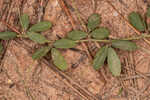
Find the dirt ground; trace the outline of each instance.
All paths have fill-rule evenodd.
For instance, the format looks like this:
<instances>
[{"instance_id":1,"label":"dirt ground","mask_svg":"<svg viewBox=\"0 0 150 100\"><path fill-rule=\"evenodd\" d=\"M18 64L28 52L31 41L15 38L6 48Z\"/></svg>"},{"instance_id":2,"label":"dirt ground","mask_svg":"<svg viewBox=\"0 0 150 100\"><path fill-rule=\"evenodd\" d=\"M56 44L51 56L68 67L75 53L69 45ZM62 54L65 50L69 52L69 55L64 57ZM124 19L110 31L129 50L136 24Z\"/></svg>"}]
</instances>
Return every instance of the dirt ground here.
<instances>
[{"instance_id":1,"label":"dirt ground","mask_svg":"<svg viewBox=\"0 0 150 100\"><path fill-rule=\"evenodd\" d=\"M43 58L41 61L33 61L31 55L40 46L27 39L16 39L14 40L6 41L2 41L5 49L3 53L0 57L0 100L150 100L150 83L149 79L150 73L150 45L143 40L134 41L142 48L134 52L130 52L118 51L118 54L121 60L122 68L122 75L117 78L113 77L105 65L99 72L94 70L91 65L91 61L85 53L81 53L70 50L61 50L62 53L67 61L69 65L69 69L64 72L58 70L52 63L51 59L48 57ZM150 2L149 0L109 0L114 6L116 10L107 2L108 0L0 0L0 18L19 30L20 30L19 17L22 13L27 13L30 17L31 24L37 23L37 21L46 20L51 21L53 25L52 29L42 33L50 40L55 40L59 38L56 36L64 37L67 33L73 29L80 29L85 31L87 29L83 26L88 23L87 22L88 17L93 13L97 13L101 15L102 24L100 26L108 27L111 31L111 36L118 38L132 36L137 34L117 12L118 10L126 19L130 12L137 11L143 15L144 15L147 7ZM88 48L93 48L95 49L88 49L93 57L95 55L94 51L96 51L98 47L93 43L86 44ZM11 30L8 28L4 24L0 23L0 31ZM76 47L84 51L87 49L82 45L80 45ZM67 11L71 12L68 17Z\"/></svg>"}]
</instances>

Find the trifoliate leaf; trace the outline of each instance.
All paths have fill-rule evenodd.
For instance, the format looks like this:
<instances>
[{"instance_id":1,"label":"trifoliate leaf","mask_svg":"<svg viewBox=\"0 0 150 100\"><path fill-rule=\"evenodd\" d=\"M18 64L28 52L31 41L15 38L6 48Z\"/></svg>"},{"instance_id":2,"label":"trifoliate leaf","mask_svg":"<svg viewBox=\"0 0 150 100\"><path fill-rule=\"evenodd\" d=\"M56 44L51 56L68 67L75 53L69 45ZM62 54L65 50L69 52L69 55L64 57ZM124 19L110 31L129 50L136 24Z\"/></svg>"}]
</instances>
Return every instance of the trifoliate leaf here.
<instances>
[{"instance_id":1,"label":"trifoliate leaf","mask_svg":"<svg viewBox=\"0 0 150 100\"><path fill-rule=\"evenodd\" d=\"M94 57L93 65L94 69L98 70L99 69L104 65L104 62L107 56L107 51L108 47L106 46L101 48L100 48L96 54L95 59Z\"/></svg>"},{"instance_id":2,"label":"trifoliate leaf","mask_svg":"<svg viewBox=\"0 0 150 100\"><path fill-rule=\"evenodd\" d=\"M27 14L23 14L20 18L20 23L23 29L26 30L27 30L27 29L29 26L29 16Z\"/></svg>"},{"instance_id":3,"label":"trifoliate leaf","mask_svg":"<svg viewBox=\"0 0 150 100\"><path fill-rule=\"evenodd\" d=\"M67 39L59 39L61 40L56 40L54 44L53 43L54 47L59 48L72 48L76 46L77 45L75 41Z\"/></svg>"},{"instance_id":4,"label":"trifoliate leaf","mask_svg":"<svg viewBox=\"0 0 150 100\"><path fill-rule=\"evenodd\" d=\"M110 33L108 29L103 27L102 27L100 28L99 28L95 30L91 33L91 36L96 39L103 39L108 37Z\"/></svg>"},{"instance_id":5,"label":"trifoliate leaf","mask_svg":"<svg viewBox=\"0 0 150 100\"><path fill-rule=\"evenodd\" d=\"M100 19L101 21L100 16L99 14L92 14L88 19L88 25L87 26L90 31L94 30L97 26L98 28L99 23L100 25Z\"/></svg>"},{"instance_id":6,"label":"trifoliate leaf","mask_svg":"<svg viewBox=\"0 0 150 100\"><path fill-rule=\"evenodd\" d=\"M137 13L135 12L131 12L133 13L130 13L129 17L128 15L129 21L136 29L140 31L144 31L146 27L146 25L144 21L141 16Z\"/></svg>"},{"instance_id":7,"label":"trifoliate leaf","mask_svg":"<svg viewBox=\"0 0 150 100\"><path fill-rule=\"evenodd\" d=\"M30 31L36 32L40 32L48 30L50 28L51 28L52 25L51 22L47 21L42 21L44 22L40 22L32 26L29 30Z\"/></svg>"},{"instance_id":8,"label":"trifoliate leaf","mask_svg":"<svg viewBox=\"0 0 150 100\"><path fill-rule=\"evenodd\" d=\"M41 44L47 43L48 41L44 36L38 33L32 32L27 32L27 35L29 38L30 39L33 41L38 43Z\"/></svg>"},{"instance_id":9,"label":"trifoliate leaf","mask_svg":"<svg viewBox=\"0 0 150 100\"><path fill-rule=\"evenodd\" d=\"M149 17L150 17L150 5L147 9L147 11L146 16Z\"/></svg>"},{"instance_id":10,"label":"trifoliate leaf","mask_svg":"<svg viewBox=\"0 0 150 100\"><path fill-rule=\"evenodd\" d=\"M3 46L0 42L0 52L1 54L3 50Z\"/></svg>"},{"instance_id":11,"label":"trifoliate leaf","mask_svg":"<svg viewBox=\"0 0 150 100\"><path fill-rule=\"evenodd\" d=\"M119 76L121 72L121 63L119 58L116 53L114 49L110 47L109 49L108 47L108 56L107 60L108 66L109 69L112 74L112 75L117 76Z\"/></svg>"},{"instance_id":12,"label":"trifoliate leaf","mask_svg":"<svg viewBox=\"0 0 150 100\"><path fill-rule=\"evenodd\" d=\"M84 38L87 37L88 34L82 31L76 30L74 30L70 32L69 33L67 37L70 39L75 40L79 40Z\"/></svg>"},{"instance_id":13,"label":"trifoliate leaf","mask_svg":"<svg viewBox=\"0 0 150 100\"><path fill-rule=\"evenodd\" d=\"M59 68L60 70L64 70L63 71L67 69L67 63L64 58L58 50L54 48L53 47L51 51L52 59L53 61L55 66Z\"/></svg>"},{"instance_id":14,"label":"trifoliate leaf","mask_svg":"<svg viewBox=\"0 0 150 100\"><path fill-rule=\"evenodd\" d=\"M113 40L112 45L114 48L118 48L124 50L133 51L137 49L137 47L136 43L130 41L122 40L116 40L118 41L114 41Z\"/></svg>"},{"instance_id":15,"label":"trifoliate leaf","mask_svg":"<svg viewBox=\"0 0 150 100\"><path fill-rule=\"evenodd\" d=\"M51 48L47 46L44 47L39 49L32 55L33 60L34 59L35 60L40 59L46 55L50 50Z\"/></svg>"},{"instance_id":16,"label":"trifoliate leaf","mask_svg":"<svg viewBox=\"0 0 150 100\"><path fill-rule=\"evenodd\" d=\"M15 32L11 32L8 31L4 32L0 32L0 39L5 40L7 40L12 39L17 37L17 34Z\"/></svg>"}]
</instances>

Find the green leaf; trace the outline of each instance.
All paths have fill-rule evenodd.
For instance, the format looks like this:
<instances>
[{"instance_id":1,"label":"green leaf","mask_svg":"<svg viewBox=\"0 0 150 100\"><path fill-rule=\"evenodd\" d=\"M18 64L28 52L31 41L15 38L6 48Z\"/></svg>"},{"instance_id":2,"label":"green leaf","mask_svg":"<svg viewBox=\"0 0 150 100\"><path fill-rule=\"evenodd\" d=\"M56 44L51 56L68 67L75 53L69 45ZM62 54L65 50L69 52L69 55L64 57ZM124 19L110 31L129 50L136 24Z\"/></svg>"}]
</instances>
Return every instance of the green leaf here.
<instances>
[{"instance_id":1,"label":"green leaf","mask_svg":"<svg viewBox=\"0 0 150 100\"><path fill-rule=\"evenodd\" d=\"M15 32L11 32L8 31L4 32L0 32L0 39L5 40L7 40L12 39L17 37L17 34Z\"/></svg>"},{"instance_id":2,"label":"green leaf","mask_svg":"<svg viewBox=\"0 0 150 100\"><path fill-rule=\"evenodd\" d=\"M23 29L26 30L27 30L27 29L29 26L29 16L27 14L23 14L20 18L20 23Z\"/></svg>"},{"instance_id":3,"label":"green leaf","mask_svg":"<svg viewBox=\"0 0 150 100\"><path fill-rule=\"evenodd\" d=\"M147 23L147 24L148 29L146 30L150 31L150 23Z\"/></svg>"},{"instance_id":4,"label":"green leaf","mask_svg":"<svg viewBox=\"0 0 150 100\"><path fill-rule=\"evenodd\" d=\"M84 32L78 30L74 30L70 32L69 33L67 37L70 39L75 40L79 40L87 37L88 34Z\"/></svg>"},{"instance_id":5,"label":"green leaf","mask_svg":"<svg viewBox=\"0 0 150 100\"><path fill-rule=\"evenodd\" d=\"M91 33L91 36L96 39L103 39L108 37L110 33L108 29L103 27L100 28L95 30Z\"/></svg>"},{"instance_id":6,"label":"green leaf","mask_svg":"<svg viewBox=\"0 0 150 100\"><path fill-rule=\"evenodd\" d=\"M67 63L64 58L58 50L54 48L53 47L51 51L52 59L53 61L55 66L59 68L60 70L64 70L63 71L67 69Z\"/></svg>"},{"instance_id":7,"label":"green leaf","mask_svg":"<svg viewBox=\"0 0 150 100\"><path fill-rule=\"evenodd\" d=\"M3 50L3 46L0 42L0 52L1 54Z\"/></svg>"},{"instance_id":8,"label":"green leaf","mask_svg":"<svg viewBox=\"0 0 150 100\"><path fill-rule=\"evenodd\" d=\"M50 50L51 48L47 46L44 47L39 49L32 55L33 60L34 59L35 60L40 59L46 55Z\"/></svg>"},{"instance_id":9,"label":"green leaf","mask_svg":"<svg viewBox=\"0 0 150 100\"><path fill-rule=\"evenodd\" d=\"M98 14L92 14L88 19L88 25L87 26L90 31L94 30L95 28L99 26L100 22L101 18L100 20L100 15Z\"/></svg>"},{"instance_id":10,"label":"green leaf","mask_svg":"<svg viewBox=\"0 0 150 100\"><path fill-rule=\"evenodd\" d=\"M146 16L149 17L150 17L150 7L148 7L147 10Z\"/></svg>"},{"instance_id":11,"label":"green leaf","mask_svg":"<svg viewBox=\"0 0 150 100\"><path fill-rule=\"evenodd\" d=\"M129 21L136 29L140 31L144 31L146 27L146 25L144 21L140 15L141 14L135 13L137 12L133 12L129 14L131 15L128 16Z\"/></svg>"},{"instance_id":12,"label":"green leaf","mask_svg":"<svg viewBox=\"0 0 150 100\"><path fill-rule=\"evenodd\" d=\"M112 71L112 75L117 76L119 76L121 72L121 63L119 58L116 53L114 49L110 47L109 49L108 47L108 58L107 59L108 67L110 71L111 73Z\"/></svg>"},{"instance_id":13,"label":"green leaf","mask_svg":"<svg viewBox=\"0 0 150 100\"><path fill-rule=\"evenodd\" d=\"M40 22L32 26L29 30L30 31L36 32L40 32L48 30L50 28L51 28L52 25L51 22L47 21L42 21L44 22Z\"/></svg>"},{"instance_id":14,"label":"green leaf","mask_svg":"<svg viewBox=\"0 0 150 100\"><path fill-rule=\"evenodd\" d=\"M45 37L40 34L33 32L27 32L27 35L29 38L30 39L33 41L38 43L41 44L47 43L48 41Z\"/></svg>"},{"instance_id":15,"label":"green leaf","mask_svg":"<svg viewBox=\"0 0 150 100\"><path fill-rule=\"evenodd\" d=\"M124 40L116 40L118 41L114 41L113 40L112 45L114 48L118 48L124 50L133 51L137 49L137 47L136 43L130 41Z\"/></svg>"},{"instance_id":16,"label":"green leaf","mask_svg":"<svg viewBox=\"0 0 150 100\"><path fill-rule=\"evenodd\" d=\"M53 43L54 47L59 48L72 48L76 46L77 45L75 41L67 39L59 39L61 40L56 40L54 44Z\"/></svg>"},{"instance_id":17,"label":"green leaf","mask_svg":"<svg viewBox=\"0 0 150 100\"><path fill-rule=\"evenodd\" d=\"M93 66L95 70L99 70L104 64L104 62L107 56L107 52L108 48L107 46L100 48L96 54L96 55L93 62Z\"/></svg>"}]
</instances>

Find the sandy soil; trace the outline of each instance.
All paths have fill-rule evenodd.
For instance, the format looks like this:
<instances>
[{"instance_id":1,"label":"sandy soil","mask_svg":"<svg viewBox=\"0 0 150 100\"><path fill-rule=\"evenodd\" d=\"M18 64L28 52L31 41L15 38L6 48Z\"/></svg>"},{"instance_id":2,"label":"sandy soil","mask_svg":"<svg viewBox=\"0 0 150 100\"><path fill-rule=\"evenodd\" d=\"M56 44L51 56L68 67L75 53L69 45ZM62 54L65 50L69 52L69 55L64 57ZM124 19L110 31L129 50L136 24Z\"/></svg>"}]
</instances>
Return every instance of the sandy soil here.
<instances>
[{"instance_id":1,"label":"sandy soil","mask_svg":"<svg viewBox=\"0 0 150 100\"><path fill-rule=\"evenodd\" d=\"M67 61L69 68L67 71L63 72L58 70L52 63L51 59L48 57L43 58L41 61L33 61L31 56L35 49L39 48L40 46L27 39L16 39L14 40L6 41L2 41L5 51L1 56L0 65L0 100L149 100L150 98L149 88L150 84L149 77L150 67L149 69L150 63L150 46L143 40L134 41L143 48L134 52L130 52L118 51L118 54L121 60L122 66L122 73L121 77L116 78L112 76L107 67L108 66L104 66L99 72L94 70L91 65L91 61L85 53L81 53L70 50L63 50L61 51ZM93 13L97 13L101 15L102 21L101 26L108 27L111 31L111 36L118 38L127 37L136 35L136 33L127 23L117 12L118 11L126 18L130 12L137 11L143 15L145 12L147 7L150 2L149 0L109 0L114 6L118 10L114 10L112 6L106 2L108 0L0 0L0 18L16 28L20 31L20 25L18 19L20 14L27 13L30 17L31 24L37 23L37 21L46 20L50 21L54 24L52 29L42 33L45 36L50 40L54 40L58 39L57 34L61 37L65 37L67 33L73 29L80 29L86 31L86 27L82 27L87 24L87 20L89 16ZM90 48L95 46L95 49L90 51L93 57L97 48L95 44L90 43L85 45ZM66 13L60 1L64 1L67 8L70 12L72 19ZM0 31L10 30L4 24L0 23ZM82 50L82 51L86 51L85 47L82 44L76 47ZM84 58L79 64L78 62L81 57ZM78 19L78 13L80 17L83 23ZM71 22L73 19L73 23Z\"/></svg>"}]
</instances>

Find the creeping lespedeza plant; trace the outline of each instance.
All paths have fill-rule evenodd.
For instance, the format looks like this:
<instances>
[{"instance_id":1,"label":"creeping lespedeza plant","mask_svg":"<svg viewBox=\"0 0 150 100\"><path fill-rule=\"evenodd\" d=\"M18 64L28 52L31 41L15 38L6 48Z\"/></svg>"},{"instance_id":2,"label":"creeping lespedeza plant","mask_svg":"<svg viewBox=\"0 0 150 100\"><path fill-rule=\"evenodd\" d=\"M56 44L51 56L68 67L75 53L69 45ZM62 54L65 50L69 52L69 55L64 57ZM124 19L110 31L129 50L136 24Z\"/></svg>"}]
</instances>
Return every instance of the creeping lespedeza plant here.
<instances>
[{"instance_id":1,"label":"creeping lespedeza plant","mask_svg":"<svg viewBox=\"0 0 150 100\"><path fill-rule=\"evenodd\" d=\"M139 39L143 38L150 37L150 35L141 35L135 38L115 39L111 39L109 38L110 32L107 27L98 27L101 21L100 15L96 14L92 14L88 19L87 27L89 32L85 32L80 30L74 30L68 33L66 37L55 41L51 41L46 39L40 32L46 31L47 30L51 28L52 26L51 22L47 21L40 22L36 24L29 27L29 17L26 13L20 17L20 22L22 29L22 33L24 34L16 34L18 33L8 31L4 32L0 32L0 39L3 40L8 40L13 39L17 37L28 38L33 41L39 44L44 44L47 46L42 46L42 48L38 49L32 56L33 59L36 60L40 59L45 56L49 53L51 52L51 57L53 61L54 65L62 71L67 70L67 63L62 55L58 49L63 49L74 48L78 44L81 42L86 42L90 41L104 43L105 45L100 48L99 49L96 54L93 61L93 67L95 70L99 70L104 64L105 61L107 61L108 67L113 76L119 76L121 72L121 63L119 58L114 48L119 49L126 51L133 51L137 49L137 45L133 42L129 40ZM132 12L129 16L129 21L138 31L142 32L146 30L146 26L147 24L149 28L150 27L150 23L145 24L145 22L139 14L135 12ZM149 7L147 12L146 14L148 18L149 16L150 18L150 9ZM0 46L0 52L1 52L3 48L1 43ZM49 44L51 45L46 45Z\"/></svg>"}]
</instances>

